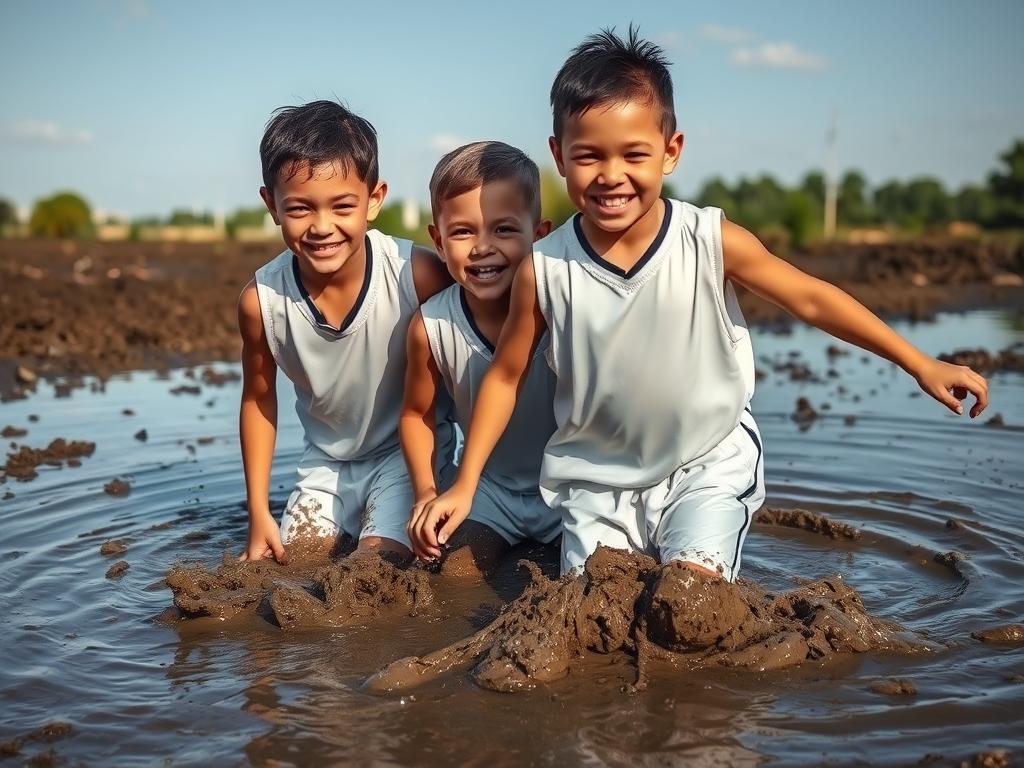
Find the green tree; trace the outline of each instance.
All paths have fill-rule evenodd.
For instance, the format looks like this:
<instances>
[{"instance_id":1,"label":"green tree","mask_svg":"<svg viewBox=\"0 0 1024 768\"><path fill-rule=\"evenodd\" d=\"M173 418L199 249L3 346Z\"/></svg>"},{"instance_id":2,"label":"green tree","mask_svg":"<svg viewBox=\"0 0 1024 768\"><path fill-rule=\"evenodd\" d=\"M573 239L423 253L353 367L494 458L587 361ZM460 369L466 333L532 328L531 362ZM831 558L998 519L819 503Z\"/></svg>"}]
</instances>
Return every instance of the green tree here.
<instances>
[{"instance_id":1,"label":"green tree","mask_svg":"<svg viewBox=\"0 0 1024 768\"><path fill-rule=\"evenodd\" d=\"M732 217L736 215L737 204L733 195L725 181L718 177L714 177L705 183L696 196L694 203L701 207L711 206L721 208L727 216Z\"/></svg>"},{"instance_id":2,"label":"green tree","mask_svg":"<svg viewBox=\"0 0 1024 768\"><path fill-rule=\"evenodd\" d=\"M235 234L239 227L258 228L262 227L268 213L266 207L255 207L251 208L241 208L236 210L227 217L225 223L225 228L229 237L234 238Z\"/></svg>"},{"instance_id":3,"label":"green tree","mask_svg":"<svg viewBox=\"0 0 1024 768\"><path fill-rule=\"evenodd\" d=\"M1015 227L1024 226L1024 140L1018 139L999 157L1005 167L992 173L989 177L989 188L996 202L996 210L993 223L999 226Z\"/></svg>"},{"instance_id":4,"label":"green tree","mask_svg":"<svg viewBox=\"0 0 1024 768\"><path fill-rule=\"evenodd\" d=\"M214 224L214 214L208 211L198 212L185 209L175 209L167 220L167 224L174 226L208 226Z\"/></svg>"},{"instance_id":5,"label":"green tree","mask_svg":"<svg viewBox=\"0 0 1024 768\"><path fill-rule=\"evenodd\" d=\"M819 206L824 207L826 194L826 187L824 175L819 171L811 171L804 176L799 188L813 198Z\"/></svg>"},{"instance_id":6,"label":"green tree","mask_svg":"<svg viewBox=\"0 0 1024 768\"><path fill-rule=\"evenodd\" d=\"M0 198L0 236L6 235L8 231L14 228L18 224L16 207L8 200Z\"/></svg>"},{"instance_id":7,"label":"green tree","mask_svg":"<svg viewBox=\"0 0 1024 768\"><path fill-rule=\"evenodd\" d=\"M882 223L903 226L907 224L909 217L909 212L906 200L906 193L904 185L899 180L890 180L876 189L873 196L876 220Z\"/></svg>"},{"instance_id":8,"label":"green tree","mask_svg":"<svg viewBox=\"0 0 1024 768\"><path fill-rule=\"evenodd\" d=\"M906 201L912 219L926 226L933 226L951 221L952 207L951 202L941 182L933 178L924 177L911 180L906 189Z\"/></svg>"},{"instance_id":9,"label":"green tree","mask_svg":"<svg viewBox=\"0 0 1024 768\"><path fill-rule=\"evenodd\" d=\"M60 192L49 198L38 201L34 206L29 222L29 229L32 235L42 237L81 238L92 236L93 226L90 207L82 197L72 192Z\"/></svg>"},{"instance_id":10,"label":"green tree","mask_svg":"<svg viewBox=\"0 0 1024 768\"><path fill-rule=\"evenodd\" d=\"M968 185L961 189L954 197L952 203L954 214L957 219L974 223L983 226L989 226L995 221L997 213L997 199L989 189Z\"/></svg>"},{"instance_id":11,"label":"green tree","mask_svg":"<svg viewBox=\"0 0 1024 768\"><path fill-rule=\"evenodd\" d=\"M801 189L789 191L786 195L784 212L781 222L789 234L791 243L798 248L804 246L816 235L820 232L820 224L822 220L822 208L816 199L808 192Z\"/></svg>"},{"instance_id":12,"label":"green tree","mask_svg":"<svg viewBox=\"0 0 1024 768\"><path fill-rule=\"evenodd\" d=\"M733 219L754 232L783 222L786 209L786 192L771 176L765 175L756 180L741 179L734 192L738 210Z\"/></svg>"},{"instance_id":13,"label":"green tree","mask_svg":"<svg viewBox=\"0 0 1024 768\"><path fill-rule=\"evenodd\" d=\"M868 195L868 186L865 177L858 171L852 170L846 172L839 183L837 193L837 219L840 224L851 227L863 226L872 220L872 213Z\"/></svg>"},{"instance_id":14,"label":"green tree","mask_svg":"<svg viewBox=\"0 0 1024 768\"><path fill-rule=\"evenodd\" d=\"M576 213L576 209L566 191L564 179L554 170L550 168L544 168L540 174L540 185L542 217L551 220L554 228L558 227Z\"/></svg>"}]
</instances>

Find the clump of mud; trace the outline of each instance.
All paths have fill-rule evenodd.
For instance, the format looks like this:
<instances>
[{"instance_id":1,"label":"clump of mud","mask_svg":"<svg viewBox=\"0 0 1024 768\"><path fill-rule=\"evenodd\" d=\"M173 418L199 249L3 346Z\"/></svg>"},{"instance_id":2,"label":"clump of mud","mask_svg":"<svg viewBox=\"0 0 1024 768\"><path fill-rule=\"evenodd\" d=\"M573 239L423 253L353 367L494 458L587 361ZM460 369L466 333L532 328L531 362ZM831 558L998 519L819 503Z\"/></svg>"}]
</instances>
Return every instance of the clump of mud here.
<instances>
[{"instance_id":1,"label":"clump of mud","mask_svg":"<svg viewBox=\"0 0 1024 768\"><path fill-rule=\"evenodd\" d=\"M120 560L112 565L106 572L105 578L113 580L119 579L130 569L130 564L124 560Z\"/></svg>"},{"instance_id":2,"label":"clump of mud","mask_svg":"<svg viewBox=\"0 0 1024 768\"><path fill-rule=\"evenodd\" d=\"M0 759L18 755L26 742L38 742L49 743L67 737L74 731L70 724L62 722L52 722L36 729L0 743Z\"/></svg>"},{"instance_id":3,"label":"clump of mud","mask_svg":"<svg viewBox=\"0 0 1024 768\"><path fill-rule=\"evenodd\" d=\"M95 449L95 443L86 441L68 441L62 438L56 438L44 449L35 449L25 445L19 446L17 450L8 454L8 460L0 469L0 481L6 476L23 482L32 480L38 476L37 468L41 465L58 467L69 466L80 466L80 458L91 456Z\"/></svg>"},{"instance_id":4,"label":"clump of mud","mask_svg":"<svg viewBox=\"0 0 1024 768\"><path fill-rule=\"evenodd\" d=\"M403 569L384 556L371 552L357 552L335 561L298 556L291 551L287 566L268 560L240 562L226 553L221 566L212 571L204 566L177 566L168 573L165 581L173 592L175 606L188 617L206 616L227 619L247 610L261 612L284 629L339 626L398 612L413 614L433 601L433 595L426 572L417 568Z\"/></svg>"},{"instance_id":5,"label":"clump of mud","mask_svg":"<svg viewBox=\"0 0 1024 768\"><path fill-rule=\"evenodd\" d=\"M812 582L784 595L773 595L749 583L733 584L675 563L662 566L648 556L600 547L586 562L583 574L551 581L529 560L520 563L530 570L532 582L519 598L507 605L493 622L474 635L425 656L399 659L368 679L365 687L374 692L404 690L470 665L472 678L482 687L499 691L517 691L566 676L573 660L587 651L600 653L629 652L637 657L637 686L644 686L647 661L653 658L666 659L686 668L739 667L760 670L778 669L842 654L880 649L907 652L924 648L910 641L898 626L869 617L858 594L836 577Z\"/></svg>"},{"instance_id":6,"label":"clump of mud","mask_svg":"<svg viewBox=\"0 0 1024 768\"><path fill-rule=\"evenodd\" d=\"M765 525L790 527L804 530L820 534L832 539L840 539L857 540L861 538L861 531L850 525L834 521L824 515L800 509L785 510L765 506L754 517L755 522Z\"/></svg>"},{"instance_id":7,"label":"clump of mud","mask_svg":"<svg viewBox=\"0 0 1024 768\"><path fill-rule=\"evenodd\" d=\"M983 374L987 374L995 372L1024 372L1024 343L1018 342L1000 351L993 353L983 348L973 349L958 349L951 353L939 355L939 359L943 361L958 365L966 365Z\"/></svg>"},{"instance_id":8,"label":"clump of mud","mask_svg":"<svg viewBox=\"0 0 1024 768\"><path fill-rule=\"evenodd\" d=\"M132 486L127 482L119 478L115 478L104 485L104 490L108 495L121 497L129 495Z\"/></svg>"},{"instance_id":9,"label":"clump of mud","mask_svg":"<svg viewBox=\"0 0 1024 768\"><path fill-rule=\"evenodd\" d=\"M793 413L790 418L798 425L800 431L807 431L818 417L818 412L814 409L809 400L805 397L799 397Z\"/></svg>"},{"instance_id":10,"label":"clump of mud","mask_svg":"<svg viewBox=\"0 0 1024 768\"><path fill-rule=\"evenodd\" d=\"M916 686L911 680L903 679L878 680L869 686L869 690L882 695L897 696L902 696L917 695L917 690Z\"/></svg>"},{"instance_id":11,"label":"clump of mud","mask_svg":"<svg viewBox=\"0 0 1024 768\"><path fill-rule=\"evenodd\" d=\"M112 539L101 544L99 551L101 555L106 557L119 555L127 551L127 541L123 539Z\"/></svg>"},{"instance_id":12,"label":"clump of mud","mask_svg":"<svg viewBox=\"0 0 1024 768\"><path fill-rule=\"evenodd\" d=\"M1010 625L1001 626L978 631L972 633L972 637L983 642L997 644L1024 645L1024 624L1008 624Z\"/></svg>"}]
</instances>

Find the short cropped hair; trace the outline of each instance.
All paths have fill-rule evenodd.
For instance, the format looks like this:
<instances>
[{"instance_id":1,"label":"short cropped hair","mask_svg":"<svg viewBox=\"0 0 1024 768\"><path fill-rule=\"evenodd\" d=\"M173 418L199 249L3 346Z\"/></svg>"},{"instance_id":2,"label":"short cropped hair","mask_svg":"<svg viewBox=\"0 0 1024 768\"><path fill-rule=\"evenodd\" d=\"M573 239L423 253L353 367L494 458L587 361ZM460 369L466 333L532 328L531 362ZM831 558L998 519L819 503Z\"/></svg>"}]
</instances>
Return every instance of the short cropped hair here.
<instances>
[{"instance_id":1,"label":"short cropped hair","mask_svg":"<svg viewBox=\"0 0 1024 768\"><path fill-rule=\"evenodd\" d=\"M346 174L355 171L372 192L378 181L378 148L376 131L368 121L356 115L337 102L326 100L319 100L298 106L288 106L277 109L267 124L260 146L260 153L264 185L272 191L282 169L289 173L288 179L302 166L306 166L311 177L318 166L335 162L340 163Z\"/></svg>"},{"instance_id":2,"label":"short cropped hair","mask_svg":"<svg viewBox=\"0 0 1024 768\"><path fill-rule=\"evenodd\" d=\"M613 28L588 37L574 49L559 71L551 88L550 99L553 111L553 133L557 141L561 139L565 120L583 113L597 105L639 102L657 105L661 111L661 126L667 140L676 130L672 82L663 50L657 44L640 39L638 28L630 25L626 39L616 35Z\"/></svg>"},{"instance_id":3,"label":"short cropped hair","mask_svg":"<svg viewBox=\"0 0 1024 768\"><path fill-rule=\"evenodd\" d=\"M541 220L539 171L537 165L522 151L505 143L496 141L483 141L465 145L445 154L434 169L429 185L432 213L436 223L443 202L493 181L509 180L518 185L534 222Z\"/></svg>"}]
</instances>

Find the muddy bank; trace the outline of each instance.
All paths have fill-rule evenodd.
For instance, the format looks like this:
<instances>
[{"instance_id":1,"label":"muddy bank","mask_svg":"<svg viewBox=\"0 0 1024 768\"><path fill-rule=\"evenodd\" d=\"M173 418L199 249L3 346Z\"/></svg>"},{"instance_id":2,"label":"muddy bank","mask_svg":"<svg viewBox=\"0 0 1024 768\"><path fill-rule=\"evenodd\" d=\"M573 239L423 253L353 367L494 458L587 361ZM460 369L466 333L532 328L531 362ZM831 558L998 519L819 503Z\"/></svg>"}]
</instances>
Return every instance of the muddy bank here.
<instances>
[{"instance_id":1,"label":"muddy bank","mask_svg":"<svg viewBox=\"0 0 1024 768\"><path fill-rule=\"evenodd\" d=\"M95 443L87 441L66 440L62 438L56 438L47 447L38 449L25 445L15 446L7 455L6 463L0 467L0 483L10 478L23 482L31 480L38 476L38 467L44 465L59 468L81 466L81 458L91 456L95 450Z\"/></svg>"},{"instance_id":2,"label":"muddy bank","mask_svg":"<svg viewBox=\"0 0 1024 768\"><path fill-rule=\"evenodd\" d=\"M732 667L772 670L851 653L882 649L903 653L926 650L896 625L869 617L858 594L838 577L815 581L783 595L771 594L750 583L731 584L675 564L661 566L646 556L601 547L587 561L584 575L550 580L532 562L522 561L533 579L522 595L507 605L495 621L471 636L427 655L397 660L370 678L365 687L374 692L405 690L449 673L471 667L471 679L484 688L511 693L566 676L573 662L587 651L603 654L625 652L637 658L637 686L644 687L648 660L666 659L683 668Z\"/></svg>"},{"instance_id":3,"label":"muddy bank","mask_svg":"<svg viewBox=\"0 0 1024 768\"><path fill-rule=\"evenodd\" d=\"M800 509L780 509L765 506L754 517L755 522L762 525L790 527L820 534L833 539L840 539L857 540L861 538L861 531L850 525L834 521L824 515Z\"/></svg>"},{"instance_id":4,"label":"muddy bank","mask_svg":"<svg viewBox=\"0 0 1024 768\"><path fill-rule=\"evenodd\" d=\"M38 378L95 375L103 378L120 371L171 367L217 360L236 361L240 350L236 327L236 304L239 291L255 270L282 249L277 242L257 244L221 243L211 244L0 240L0 309L6 321L0 327L0 391L10 398L34 390ZM965 241L879 245L830 244L789 259L802 269L841 285L879 314L927 318L940 309L965 309L974 306L1024 305L1024 247ZM750 295L740 297L748 318L753 323L789 322L782 311Z\"/></svg>"}]
</instances>

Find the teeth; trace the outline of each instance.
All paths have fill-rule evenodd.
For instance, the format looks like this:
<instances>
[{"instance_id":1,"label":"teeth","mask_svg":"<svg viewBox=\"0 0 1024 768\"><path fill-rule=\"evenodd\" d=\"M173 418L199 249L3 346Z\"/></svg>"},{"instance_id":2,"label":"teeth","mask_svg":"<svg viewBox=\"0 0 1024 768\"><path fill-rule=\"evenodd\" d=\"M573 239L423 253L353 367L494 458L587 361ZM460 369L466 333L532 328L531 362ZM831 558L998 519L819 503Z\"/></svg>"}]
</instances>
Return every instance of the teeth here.
<instances>
[{"instance_id":1,"label":"teeth","mask_svg":"<svg viewBox=\"0 0 1024 768\"><path fill-rule=\"evenodd\" d=\"M603 196L598 198L602 206L610 208L614 208L623 207L628 204L632 196Z\"/></svg>"},{"instance_id":2,"label":"teeth","mask_svg":"<svg viewBox=\"0 0 1024 768\"><path fill-rule=\"evenodd\" d=\"M494 275L500 272L502 268L494 266L487 267L473 267L468 270L471 274L478 276L486 277Z\"/></svg>"}]
</instances>

